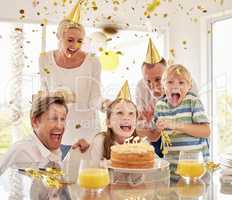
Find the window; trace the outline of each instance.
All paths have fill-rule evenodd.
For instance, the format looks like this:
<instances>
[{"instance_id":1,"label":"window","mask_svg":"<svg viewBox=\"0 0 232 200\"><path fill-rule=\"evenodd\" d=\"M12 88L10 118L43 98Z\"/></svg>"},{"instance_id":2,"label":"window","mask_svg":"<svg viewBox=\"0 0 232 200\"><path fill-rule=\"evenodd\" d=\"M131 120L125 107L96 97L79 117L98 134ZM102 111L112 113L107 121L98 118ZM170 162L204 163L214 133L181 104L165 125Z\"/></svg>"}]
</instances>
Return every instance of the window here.
<instances>
[{"instance_id":1,"label":"window","mask_svg":"<svg viewBox=\"0 0 232 200\"><path fill-rule=\"evenodd\" d=\"M8 87L7 87L10 80L10 50L11 46L10 41L11 41L10 36L11 28L12 28L10 24L1 22L0 25L0 46L3 48L0 48L1 62L1 74L5 74L1 76L0 87L0 154L2 153L2 149L5 149L8 145L11 139L12 138L8 136L10 131L10 120L7 108L7 101L6 103L7 95L7 91Z\"/></svg>"},{"instance_id":2,"label":"window","mask_svg":"<svg viewBox=\"0 0 232 200\"><path fill-rule=\"evenodd\" d=\"M228 18L221 20L217 21L212 24L212 76L213 78L211 83L213 88L212 97L212 108L213 130L213 153L215 158L230 148L232 141L232 86L232 72L231 47L232 23L232 18Z\"/></svg>"}]
</instances>

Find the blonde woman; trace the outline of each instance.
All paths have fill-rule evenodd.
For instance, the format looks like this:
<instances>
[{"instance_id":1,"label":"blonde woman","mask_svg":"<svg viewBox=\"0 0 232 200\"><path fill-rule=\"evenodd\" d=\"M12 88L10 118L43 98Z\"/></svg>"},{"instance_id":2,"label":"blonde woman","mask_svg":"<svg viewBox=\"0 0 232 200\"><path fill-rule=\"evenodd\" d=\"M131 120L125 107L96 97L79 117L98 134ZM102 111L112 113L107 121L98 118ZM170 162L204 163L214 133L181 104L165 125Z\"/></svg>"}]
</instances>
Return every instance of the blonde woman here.
<instances>
[{"instance_id":1,"label":"blonde woman","mask_svg":"<svg viewBox=\"0 0 232 200\"><path fill-rule=\"evenodd\" d=\"M41 86L44 91L51 92L55 91L65 96L69 107L69 112L67 118L66 128L62 143L69 146L76 143L82 152L86 151L93 137L98 131L98 116L97 111L100 106L101 98L100 86L101 66L99 60L95 56L82 51L81 47L85 36L85 31L83 25L68 19L64 19L59 23L57 33L58 44L58 49L41 54L39 61L40 61Z\"/></svg>"}]
</instances>

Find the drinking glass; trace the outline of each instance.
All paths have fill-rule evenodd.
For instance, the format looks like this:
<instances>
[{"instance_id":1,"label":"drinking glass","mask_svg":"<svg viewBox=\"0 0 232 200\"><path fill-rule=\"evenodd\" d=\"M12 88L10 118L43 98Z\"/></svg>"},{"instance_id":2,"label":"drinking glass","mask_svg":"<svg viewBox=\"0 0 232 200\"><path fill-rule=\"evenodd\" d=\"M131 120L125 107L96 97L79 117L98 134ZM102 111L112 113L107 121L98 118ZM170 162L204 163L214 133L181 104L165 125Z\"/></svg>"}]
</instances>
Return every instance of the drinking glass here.
<instances>
[{"instance_id":1,"label":"drinking glass","mask_svg":"<svg viewBox=\"0 0 232 200\"><path fill-rule=\"evenodd\" d=\"M206 170L203 158L202 152L197 150L193 150L189 151L181 151L179 156L179 160L177 168L177 172L180 176L189 181L194 180L196 180L200 178L205 174Z\"/></svg>"},{"instance_id":2,"label":"drinking glass","mask_svg":"<svg viewBox=\"0 0 232 200\"><path fill-rule=\"evenodd\" d=\"M98 192L102 191L109 183L110 181L108 170L106 167L107 166L100 165L100 161L99 163L91 161L92 160L81 160L80 163L79 174L78 178L78 182L81 188L95 192L95 191Z\"/></svg>"}]
</instances>

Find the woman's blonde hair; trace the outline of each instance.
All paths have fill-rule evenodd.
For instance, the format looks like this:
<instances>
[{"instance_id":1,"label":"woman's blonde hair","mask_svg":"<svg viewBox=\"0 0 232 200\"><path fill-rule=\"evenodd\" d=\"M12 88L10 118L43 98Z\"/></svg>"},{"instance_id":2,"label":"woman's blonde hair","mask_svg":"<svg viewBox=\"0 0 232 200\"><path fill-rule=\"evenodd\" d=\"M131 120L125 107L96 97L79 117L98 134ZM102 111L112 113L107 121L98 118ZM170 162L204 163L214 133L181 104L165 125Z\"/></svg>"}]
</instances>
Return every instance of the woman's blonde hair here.
<instances>
[{"instance_id":1,"label":"woman's blonde hair","mask_svg":"<svg viewBox=\"0 0 232 200\"><path fill-rule=\"evenodd\" d=\"M68 19L63 19L59 24L57 30L57 36L58 38L62 37L65 30L68 29L74 28L78 29L85 34L85 30L83 26L84 25L78 24L80 23L75 23Z\"/></svg>"},{"instance_id":2,"label":"woman's blonde hair","mask_svg":"<svg viewBox=\"0 0 232 200\"><path fill-rule=\"evenodd\" d=\"M115 141L115 134L111 128L107 127L107 131L102 133L103 135L104 133L104 139L103 146L104 144L103 151L103 158L110 159L111 150L111 146L113 146ZM119 102L124 101L130 103L136 108L136 118L138 117L138 113L136 105L131 101L126 99L116 99L111 103L107 109L106 114L106 119L109 120L111 116L112 112L112 110L116 104L117 105ZM133 137L137 136L136 129L135 129L132 135Z\"/></svg>"},{"instance_id":3,"label":"woman's blonde hair","mask_svg":"<svg viewBox=\"0 0 232 200\"><path fill-rule=\"evenodd\" d=\"M165 86L169 75L178 75L182 77L191 85L192 85L192 78L190 73L187 69L187 68L182 65L178 64L173 64L175 65L172 65L165 69L164 73L163 73L161 82L162 82L163 87Z\"/></svg>"}]
</instances>

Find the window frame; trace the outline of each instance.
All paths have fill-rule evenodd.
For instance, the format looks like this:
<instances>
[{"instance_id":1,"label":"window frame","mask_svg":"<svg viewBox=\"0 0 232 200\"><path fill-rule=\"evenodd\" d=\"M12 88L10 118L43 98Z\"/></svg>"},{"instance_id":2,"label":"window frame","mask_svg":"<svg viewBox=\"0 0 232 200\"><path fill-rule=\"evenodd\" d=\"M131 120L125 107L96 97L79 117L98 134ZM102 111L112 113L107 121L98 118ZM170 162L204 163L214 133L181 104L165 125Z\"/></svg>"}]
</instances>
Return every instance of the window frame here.
<instances>
[{"instance_id":1,"label":"window frame","mask_svg":"<svg viewBox=\"0 0 232 200\"><path fill-rule=\"evenodd\" d=\"M216 155L217 151L216 153L214 146L216 142L215 131L217 128L216 124L214 122L214 114L215 116L214 109L215 105L214 92L214 84L213 57L213 27L214 23L232 18L232 11L230 11L226 13L222 13L215 15L213 15L203 19L201 22L201 28L203 28L203 34L204 34L201 41L201 47L207 51L203 52L203 56L202 57L204 58L204 54L205 55L205 59L201 60L201 64L202 66L206 66L206 68L201 67L201 80L205 80L205 76L206 77L208 90L209 91L206 96L207 108L206 108L211 120L211 125L210 123L211 129L210 140L209 145L210 143L210 159L218 161L218 157ZM209 30L210 32L212 34L209 34Z\"/></svg>"}]
</instances>

